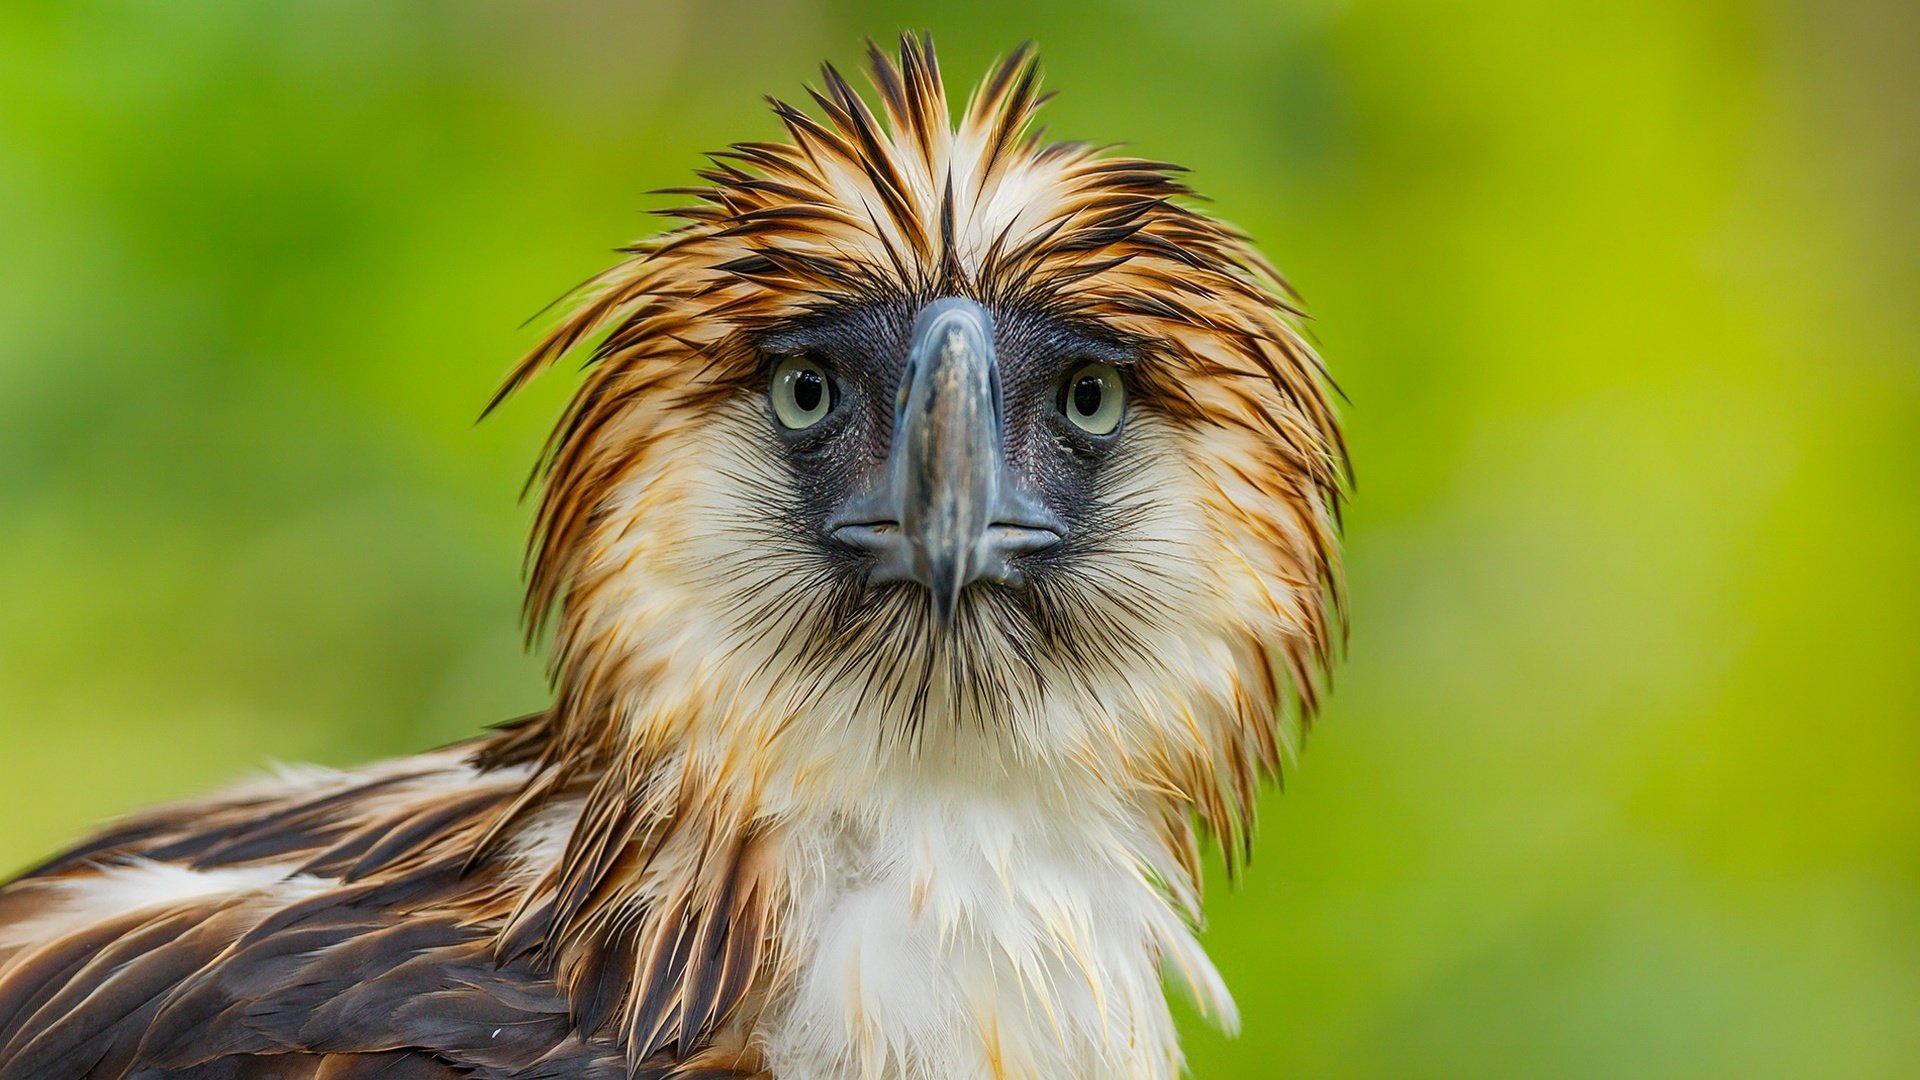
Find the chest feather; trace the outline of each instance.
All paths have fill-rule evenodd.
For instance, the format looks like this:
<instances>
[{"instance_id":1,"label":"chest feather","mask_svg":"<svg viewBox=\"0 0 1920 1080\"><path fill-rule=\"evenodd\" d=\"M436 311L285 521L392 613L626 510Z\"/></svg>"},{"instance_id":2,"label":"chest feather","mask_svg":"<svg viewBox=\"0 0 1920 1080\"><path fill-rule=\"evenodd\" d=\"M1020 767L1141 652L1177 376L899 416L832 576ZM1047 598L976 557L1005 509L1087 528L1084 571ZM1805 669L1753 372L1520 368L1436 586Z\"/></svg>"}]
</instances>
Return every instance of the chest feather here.
<instances>
[{"instance_id":1,"label":"chest feather","mask_svg":"<svg viewBox=\"0 0 1920 1080\"><path fill-rule=\"evenodd\" d=\"M794 973L758 1033L781 1080L932 1080L937 1077L1158 1078L1177 1074L1180 1054L1161 983L1162 966L1203 970L1202 982L1217 987L1210 965L1137 854L1148 839L1118 822L1051 814L980 797L935 795L895 803L883 814L859 820L839 814L796 830L788 864L793 870L783 946Z\"/></svg>"}]
</instances>

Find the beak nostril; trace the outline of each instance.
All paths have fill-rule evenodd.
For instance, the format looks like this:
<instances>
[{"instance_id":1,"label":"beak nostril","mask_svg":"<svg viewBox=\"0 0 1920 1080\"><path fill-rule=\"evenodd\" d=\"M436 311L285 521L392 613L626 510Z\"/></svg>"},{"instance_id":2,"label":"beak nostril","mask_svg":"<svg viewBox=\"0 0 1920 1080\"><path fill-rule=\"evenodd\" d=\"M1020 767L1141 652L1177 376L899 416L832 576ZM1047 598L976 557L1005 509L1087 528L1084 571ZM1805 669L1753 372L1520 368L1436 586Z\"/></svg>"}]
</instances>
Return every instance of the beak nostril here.
<instances>
[{"instance_id":1,"label":"beak nostril","mask_svg":"<svg viewBox=\"0 0 1920 1080\"><path fill-rule=\"evenodd\" d=\"M1008 554L1025 554L1043 550L1060 542L1063 538L1057 530L1044 526L1037 527L1021 524L997 522L989 527L985 535L986 544Z\"/></svg>"}]
</instances>

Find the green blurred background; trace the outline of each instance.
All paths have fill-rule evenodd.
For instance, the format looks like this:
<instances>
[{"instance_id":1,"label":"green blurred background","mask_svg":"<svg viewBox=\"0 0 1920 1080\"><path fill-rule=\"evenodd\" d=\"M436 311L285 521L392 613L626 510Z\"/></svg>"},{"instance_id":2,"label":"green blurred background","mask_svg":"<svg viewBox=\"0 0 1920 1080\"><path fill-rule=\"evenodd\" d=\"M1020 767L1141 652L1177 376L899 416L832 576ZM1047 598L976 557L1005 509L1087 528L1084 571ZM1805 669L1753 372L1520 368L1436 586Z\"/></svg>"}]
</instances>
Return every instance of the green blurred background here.
<instances>
[{"instance_id":1,"label":"green blurred background","mask_svg":"<svg viewBox=\"0 0 1920 1080\"><path fill-rule=\"evenodd\" d=\"M477 408L535 331L521 322L653 224L647 189L684 182L705 148L776 133L759 95L794 96L822 57L857 64L860 37L931 27L956 84L1026 36L1043 46L1053 130L1187 163L1220 212L1250 229L1302 290L1344 389L1360 484L1348 525L1355 633L1333 700L1287 788L1267 801L1256 865L1241 888L1212 883L1208 940L1246 1015L1237 1041L1194 1025L1187 1041L1197 1076L1888 1076L1920 1074L1920 328L1920 10L1909 4L1313 0L1273 5L1039 4L324 2L4 5L0 24L0 867L20 866L112 812L209 788L272 759L349 763L450 740L543 703L540 666L518 646L519 483L570 382L563 373L476 428Z\"/></svg>"}]
</instances>

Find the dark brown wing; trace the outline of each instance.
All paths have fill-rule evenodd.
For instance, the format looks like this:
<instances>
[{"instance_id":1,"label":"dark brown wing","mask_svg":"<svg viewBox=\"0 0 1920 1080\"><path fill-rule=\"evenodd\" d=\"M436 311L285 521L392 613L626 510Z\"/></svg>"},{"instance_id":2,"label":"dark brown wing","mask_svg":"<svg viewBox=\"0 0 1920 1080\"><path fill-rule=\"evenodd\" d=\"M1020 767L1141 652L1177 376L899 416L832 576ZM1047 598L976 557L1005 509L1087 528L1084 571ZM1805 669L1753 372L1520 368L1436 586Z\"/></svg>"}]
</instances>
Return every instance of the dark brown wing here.
<instances>
[{"instance_id":1,"label":"dark brown wing","mask_svg":"<svg viewBox=\"0 0 1920 1080\"><path fill-rule=\"evenodd\" d=\"M404 904L405 895L448 886L412 878L392 883L333 888L260 917L245 900L154 908L88 926L23 952L0 975L0 1079L11 1080L129 1076L152 1070L271 1076L303 1066L271 1059L275 1055L346 1055L339 1068L391 1068L415 1076L434 1063L461 1076L628 1076L620 1046L581 1040L572 1033L566 1000L551 981L520 963L494 964L489 934L450 915ZM396 1050L418 1051L411 1058L356 1060L357 1055Z\"/></svg>"},{"instance_id":2,"label":"dark brown wing","mask_svg":"<svg viewBox=\"0 0 1920 1080\"><path fill-rule=\"evenodd\" d=\"M133 1075L132 1080L460 1080L461 1072L424 1054L407 1050L374 1054L321 1055L288 1055L228 1058L210 1065L184 1070L144 1070Z\"/></svg>"},{"instance_id":3,"label":"dark brown wing","mask_svg":"<svg viewBox=\"0 0 1920 1080\"><path fill-rule=\"evenodd\" d=\"M496 939L516 899L497 864L467 865L475 841L521 786L516 777L421 767L277 797L252 796L160 812L108 832L0 890L0 942L0 1080L354 1078L728 1078L754 1075L741 1055L710 1051L629 1065L624 1039L580 1034L568 998L534 951L501 960ZM195 895L134 895L128 887L167 868L205 876L223 886ZM102 915L75 906L106 897L126 908Z\"/></svg>"}]
</instances>

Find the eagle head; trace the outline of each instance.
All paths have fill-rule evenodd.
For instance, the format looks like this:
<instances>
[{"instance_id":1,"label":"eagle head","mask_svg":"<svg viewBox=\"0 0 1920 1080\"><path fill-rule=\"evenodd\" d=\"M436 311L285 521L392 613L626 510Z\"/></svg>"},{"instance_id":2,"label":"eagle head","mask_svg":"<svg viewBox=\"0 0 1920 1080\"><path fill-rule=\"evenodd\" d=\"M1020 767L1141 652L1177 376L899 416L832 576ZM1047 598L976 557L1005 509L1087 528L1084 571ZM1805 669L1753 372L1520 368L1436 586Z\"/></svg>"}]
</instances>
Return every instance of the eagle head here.
<instances>
[{"instance_id":1,"label":"eagle head","mask_svg":"<svg viewBox=\"0 0 1920 1080\"><path fill-rule=\"evenodd\" d=\"M1287 287L1241 233L1195 208L1175 166L1040 137L1031 124L1042 99L1035 60L1025 47L995 67L953 118L930 42L906 36L897 59L870 49L878 113L830 66L812 95L818 114L774 101L787 141L740 143L715 156L670 231L634 244L509 378L502 396L562 356L581 353L589 372L550 440L531 555L530 619L558 613L552 665L560 702L542 724L543 754L626 759L641 773L668 758L710 783L807 800L870 787L877 777L1045 777L1045 783L1164 793L1227 835L1244 820L1257 776L1278 766L1283 697L1304 717L1339 623L1335 534L1345 455L1322 369L1300 334Z\"/></svg>"}]
</instances>

